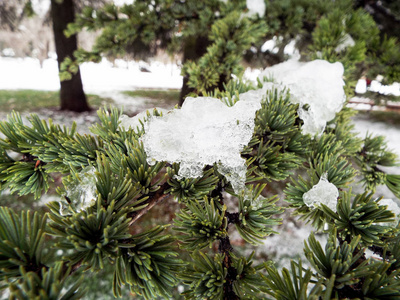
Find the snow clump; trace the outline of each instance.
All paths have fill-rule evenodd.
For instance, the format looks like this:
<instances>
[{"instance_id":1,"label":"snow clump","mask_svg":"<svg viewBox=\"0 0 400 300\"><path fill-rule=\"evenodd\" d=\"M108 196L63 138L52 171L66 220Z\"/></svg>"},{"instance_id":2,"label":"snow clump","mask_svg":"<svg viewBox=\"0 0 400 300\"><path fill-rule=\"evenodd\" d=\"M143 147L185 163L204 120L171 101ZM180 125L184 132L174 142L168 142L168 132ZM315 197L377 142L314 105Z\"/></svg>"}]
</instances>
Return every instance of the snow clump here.
<instances>
[{"instance_id":1,"label":"snow clump","mask_svg":"<svg viewBox=\"0 0 400 300\"><path fill-rule=\"evenodd\" d=\"M85 209L94 205L97 197L96 192L97 191L96 184L95 168L92 166L87 166L81 170L78 174L79 179L75 179L75 182L66 186L66 195L71 201L75 208L79 212L85 210ZM60 214L64 215L65 213L66 207L61 206Z\"/></svg>"},{"instance_id":2,"label":"snow clump","mask_svg":"<svg viewBox=\"0 0 400 300\"><path fill-rule=\"evenodd\" d=\"M246 5L249 11L248 10L247 15L251 17L252 16L258 14L260 18L264 17L266 7L265 4L264 0L247 0L246 3Z\"/></svg>"},{"instance_id":3,"label":"snow clump","mask_svg":"<svg viewBox=\"0 0 400 300\"><path fill-rule=\"evenodd\" d=\"M298 112L299 116L304 122L302 129L303 134L321 135L326 127L326 123L334 118L336 113L341 110L346 99L343 87L344 86L343 75L344 70L343 66L340 62L332 63L322 60L316 60L305 63L294 60L290 60L266 69L258 75L261 80L265 77L273 77L277 85L283 87L288 87L291 96L290 98L293 103L299 104L299 108Z\"/></svg>"},{"instance_id":4,"label":"snow clump","mask_svg":"<svg viewBox=\"0 0 400 300\"><path fill-rule=\"evenodd\" d=\"M393 222L389 222L388 221L387 226L395 227L398 225L400 218L400 208L397 203L396 203L391 199L381 199L378 204L380 205L378 206L387 206L387 210L388 210L394 214L394 220Z\"/></svg>"},{"instance_id":5,"label":"snow clump","mask_svg":"<svg viewBox=\"0 0 400 300\"><path fill-rule=\"evenodd\" d=\"M145 124L145 134L141 137L149 164L153 164L157 161L165 161L171 163L181 163L177 178L194 178L202 176L204 166L216 164L219 172L225 176L231 184L237 194L244 189L247 168L245 159L241 157L240 153L249 142L253 134L255 114L257 110L261 108L260 101L238 101L234 106L229 107L218 99L207 97L201 97L195 98L187 97L181 109L176 109L161 117L151 117Z\"/></svg>"},{"instance_id":6,"label":"snow clump","mask_svg":"<svg viewBox=\"0 0 400 300\"><path fill-rule=\"evenodd\" d=\"M303 200L305 204L309 207L314 208L320 207L321 204L323 204L330 208L332 211L336 212L337 201L339 194L339 192L336 186L328 181L327 177L327 173L323 173L321 177L319 182L315 185L307 192L303 194Z\"/></svg>"}]
</instances>

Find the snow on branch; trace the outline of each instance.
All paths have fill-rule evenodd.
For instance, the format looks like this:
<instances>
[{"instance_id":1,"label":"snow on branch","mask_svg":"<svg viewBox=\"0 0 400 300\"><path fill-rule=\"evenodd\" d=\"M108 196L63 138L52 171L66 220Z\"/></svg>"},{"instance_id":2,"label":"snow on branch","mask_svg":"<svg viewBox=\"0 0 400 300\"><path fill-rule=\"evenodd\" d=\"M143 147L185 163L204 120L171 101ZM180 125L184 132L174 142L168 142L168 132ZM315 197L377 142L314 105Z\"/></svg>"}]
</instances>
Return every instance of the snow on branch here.
<instances>
[{"instance_id":1,"label":"snow on branch","mask_svg":"<svg viewBox=\"0 0 400 300\"><path fill-rule=\"evenodd\" d=\"M143 144L148 157L148 163L153 164L157 161L165 161L171 163L180 163L179 177L193 178L203 176L203 166L217 164L218 171L228 179L237 193L243 190L246 176L246 164L240 153L249 142L253 134L255 113L261 106L259 102L239 101L233 106L229 107L218 99L207 97L189 98L185 100L181 109L175 109L161 117L151 117L145 125L145 133L142 138Z\"/></svg>"},{"instance_id":2,"label":"snow on branch","mask_svg":"<svg viewBox=\"0 0 400 300\"><path fill-rule=\"evenodd\" d=\"M337 200L339 196L339 192L336 186L328 181L327 177L327 173L324 173L321 177L319 182L311 188L308 192L304 193L303 198L304 202L307 206L312 208L316 208L323 204L330 208L332 211L336 212Z\"/></svg>"},{"instance_id":3,"label":"snow on branch","mask_svg":"<svg viewBox=\"0 0 400 300\"><path fill-rule=\"evenodd\" d=\"M290 98L293 103L299 104L298 115L304 122L302 129L303 134L321 135L325 128L327 122L333 119L336 113L341 110L346 99L343 87L344 86L343 75L344 70L343 66L340 62L332 63L322 60L316 60L305 63L294 60L290 60L283 63L265 69L259 76L260 79L273 77L278 88L287 87L291 96Z\"/></svg>"}]
</instances>

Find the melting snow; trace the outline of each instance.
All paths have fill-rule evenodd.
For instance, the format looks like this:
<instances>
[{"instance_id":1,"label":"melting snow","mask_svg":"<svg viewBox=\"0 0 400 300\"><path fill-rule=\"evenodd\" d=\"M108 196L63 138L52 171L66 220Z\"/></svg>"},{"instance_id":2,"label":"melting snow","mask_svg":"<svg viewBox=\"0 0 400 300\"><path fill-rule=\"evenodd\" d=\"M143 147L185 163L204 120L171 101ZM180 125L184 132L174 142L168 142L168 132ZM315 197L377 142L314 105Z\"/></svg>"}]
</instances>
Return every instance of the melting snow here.
<instances>
[{"instance_id":1,"label":"melting snow","mask_svg":"<svg viewBox=\"0 0 400 300\"><path fill-rule=\"evenodd\" d=\"M233 107L228 107L218 99L207 97L189 98L185 100L181 109L176 109L161 117L152 117L145 125L145 132L142 139L149 163L153 164L157 161L166 161L170 163L180 163L179 178L184 177L193 178L202 176L204 166L216 163L219 171L230 181L236 193L244 189L246 174L246 169L245 159L241 158L240 153L249 142L253 134L255 113L261 106L259 102L247 101L238 101Z\"/></svg>"},{"instance_id":2,"label":"melting snow","mask_svg":"<svg viewBox=\"0 0 400 300\"><path fill-rule=\"evenodd\" d=\"M327 177L327 173L324 173L321 177L319 182L315 185L307 192L303 194L303 201L307 206L312 208L316 208L323 204L329 207L331 210L336 212L337 199L339 195L339 192L336 186L328 181Z\"/></svg>"},{"instance_id":3,"label":"melting snow","mask_svg":"<svg viewBox=\"0 0 400 300\"><path fill-rule=\"evenodd\" d=\"M332 63L322 60L315 60L310 62L304 63L294 60L290 60L266 69L259 75L259 79L267 78L272 76L277 84L289 87L292 102L301 104L298 111L299 116L304 122L302 128L303 134L320 135L324 130L327 122L333 119L336 113L340 111L345 101L344 82L342 78L344 70L342 64L338 62ZM309 106L306 109L305 105Z\"/></svg>"},{"instance_id":4,"label":"melting snow","mask_svg":"<svg viewBox=\"0 0 400 300\"><path fill-rule=\"evenodd\" d=\"M392 222L386 223L388 226L395 227L398 225L400 218L400 208L397 203L396 203L391 199L382 199L379 201L379 205L382 206L387 206L387 210L391 211L395 216L394 217L394 221Z\"/></svg>"},{"instance_id":5,"label":"melting snow","mask_svg":"<svg viewBox=\"0 0 400 300\"><path fill-rule=\"evenodd\" d=\"M75 207L78 212L82 211L91 206L94 205L97 197L96 194L96 185L95 168L92 166L87 166L80 171L78 175L79 180L76 179L74 183L66 186L66 195L71 201ZM64 210L63 205L60 209ZM61 214L64 214L64 211L61 211Z\"/></svg>"}]
</instances>

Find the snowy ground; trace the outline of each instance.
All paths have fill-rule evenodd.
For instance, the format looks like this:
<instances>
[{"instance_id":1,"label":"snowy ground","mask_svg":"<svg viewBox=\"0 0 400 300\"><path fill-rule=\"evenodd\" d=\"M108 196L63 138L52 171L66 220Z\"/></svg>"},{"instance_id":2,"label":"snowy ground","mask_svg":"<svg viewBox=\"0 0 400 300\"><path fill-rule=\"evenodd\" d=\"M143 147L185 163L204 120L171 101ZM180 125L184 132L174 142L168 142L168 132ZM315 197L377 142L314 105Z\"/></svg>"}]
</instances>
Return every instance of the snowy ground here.
<instances>
[{"instance_id":1,"label":"snowy ground","mask_svg":"<svg viewBox=\"0 0 400 300\"><path fill-rule=\"evenodd\" d=\"M124 96L120 92L126 90L133 90L139 88L157 88L161 89L180 88L182 84L182 79L179 68L174 64L165 64L154 62L149 64L134 62L127 63L118 59L114 64L104 61L100 64L86 63L82 65L81 70L84 88L86 93L93 93L112 98L119 107L123 106L128 113L141 111L150 106L159 106L155 103L149 103L144 99ZM41 68L38 60L30 58L20 59L0 57L0 89L24 89L47 90L59 90L57 63L54 59L47 59ZM287 266L294 252L301 253L303 246L303 240L308 237L310 227L298 226L297 221L293 220L282 230L280 235L276 235L267 239L263 250L267 253L274 253L275 259L280 260L282 264ZM354 117L355 129L363 138L367 132L387 136L388 144L400 157L400 128L380 122L372 122L364 117ZM87 132L87 124L96 121L95 113L83 114L79 115L66 113L61 114L51 110L40 113L42 117L51 118L57 123L68 124L73 118L82 132ZM389 198L395 198L389 190L383 188L378 190L377 195L382 195ZM249 78L256 77L259 71L247 72ZM0 120L6 116L0 113ZM150 72L141 72L145 68ZM399 172L398 168L393 172Z\"/></svg>"}]
</instances>

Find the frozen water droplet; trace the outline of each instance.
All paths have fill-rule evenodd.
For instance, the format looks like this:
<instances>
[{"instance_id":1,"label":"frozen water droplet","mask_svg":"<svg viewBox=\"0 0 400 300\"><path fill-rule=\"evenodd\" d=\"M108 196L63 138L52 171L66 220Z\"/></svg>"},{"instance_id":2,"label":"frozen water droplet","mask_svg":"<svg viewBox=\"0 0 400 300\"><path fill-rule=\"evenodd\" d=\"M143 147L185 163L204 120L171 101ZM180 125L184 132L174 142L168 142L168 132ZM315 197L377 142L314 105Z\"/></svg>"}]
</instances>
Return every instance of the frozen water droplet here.
<instances>
[{"instance_id":1,"label":"frozen water droplet","mask_svg":"<svg viewBox=\"0 0 400 300\"><path fill-rule=\"evenodd\" d=\"M339 195L339 192L336 186L328 181L327 177L327 173L324 173L321 177L318 183L312 187L309 191L303 194L303 200L305 204L309 207L314 208L318 208L322 204L328 206L332 211L336 212L337 199Z\"/></svg>"}]
</instances>

